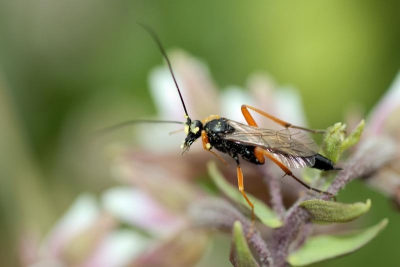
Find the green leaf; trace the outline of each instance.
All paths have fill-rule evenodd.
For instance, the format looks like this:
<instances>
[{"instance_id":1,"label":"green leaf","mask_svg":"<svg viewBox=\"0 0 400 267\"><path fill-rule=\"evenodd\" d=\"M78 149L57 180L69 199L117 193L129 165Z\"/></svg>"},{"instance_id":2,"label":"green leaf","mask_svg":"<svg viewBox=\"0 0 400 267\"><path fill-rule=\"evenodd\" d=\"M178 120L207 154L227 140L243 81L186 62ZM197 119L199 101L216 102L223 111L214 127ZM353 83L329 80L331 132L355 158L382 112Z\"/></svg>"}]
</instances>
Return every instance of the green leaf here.
<instances>
[{"instance_id":1,"label":"green leaf","mask_svg":"<svg viewBox=\"0 0 400 267\"><path fill-rule=\"evenodd\" d=\"M313 200L308 200L301 203L300 206L306 209L311 215L313 220L321 222L335 222L337 223L348 222L356 219L365 213L370 209L371 203L369 199L365 203L359 202L351 204L339 203L340 202L327 201L319 199L311 199Z\"/></svg>"},{"instance_id":2,"label":"green leaf","mask_svg":"<svg viewBox=\"0 0 400 267\"><path fill-rule=\"evenodd\" d=\"M234 201L243 205L250 209L248 204L242 195L239 190L226 181L222 175L218 170L215 162L212 161L207 164L209 174L214 182L221 191ZM282 226L282 222L276 214L266 205L255 197L249 194L246 194L255 207L254 210L255 215L260 219L262 223L269 227L273 228L277 228Z\"/></svg>"},{"instance_id":3,"label":"green leaf","mask_svg":"<svg viewBox=\"0 0 400 267\"><path fill-rule=\"evenodd\" d=\"M326 133L324 135L321 149L321 153L328 158L334 163L338 161L340 154L341 149L341 145L344 139L344 136L346 125L341 123L337 123L332 126L328 128Z\"/></svg>"},{"instance_id":4,"label":"green leaf","mask_svg":"<svg viewBox=\"0 0 400 267\"><path fill-rule=\"evenodd\" d=\"M361 136L365 125L365 121L363 119L357 126L342 143L341 146L341 152L342 152L358 143L359 140Z\"/></svg>"},{"instance_id":5,"label":"green leaf","mask_svg":"<svg viewBox=\"0 0 400 267\"><path fill-rule=\"evenodd\" d=\"M288 256L287 261L293 266L303 266L329 259L348 254L357 250L372 240L379 232L385 228L389 219L385 219L376 225L363 230L354 231L350 233L338 235L323 235L312 237L306 241L303 247Z\"/></svg>"},{"instance_id":6,"label":"green leaf","mask_svg":"<svg viewBox=\"0 0 400 267\"><path fill-rule=\"evenodd\" d=\"M231 249L230 256L230 260L234 267L239 267L243 266L254 267L259 267L258 263L257 263L249 249L246 239L244 235L242 226L239 221L235 221L233 228L233 233Z\"/></svg>"}]
</instances>

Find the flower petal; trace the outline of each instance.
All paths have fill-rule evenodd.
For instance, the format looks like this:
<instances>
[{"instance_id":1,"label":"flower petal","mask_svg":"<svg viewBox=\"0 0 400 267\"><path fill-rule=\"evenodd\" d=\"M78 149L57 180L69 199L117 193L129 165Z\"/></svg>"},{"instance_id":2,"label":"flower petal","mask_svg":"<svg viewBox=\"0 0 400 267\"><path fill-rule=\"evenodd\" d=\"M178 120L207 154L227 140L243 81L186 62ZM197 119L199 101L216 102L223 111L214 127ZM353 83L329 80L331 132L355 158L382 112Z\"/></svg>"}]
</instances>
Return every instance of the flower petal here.
<instances>
[{"instance_id":1,"label":"flower petal","mask_svg":"<svg viewBox=\"0 0 400 267\"><path fill-rule=\"evenodd\" d=\"M149 244L149 240L136 232L129 230L126 229L122 230L114 231L104 238L95 252L91 255L90 259L85 262L81 267L106 267L110 266L119 267L125 266L135 258L141 254Z\"/></svg>"},{"instance_id":2,"label":"flower petal","mask_svg":"<svg viewBox=\"0 0 400 267\"><path fill-rule=\"evenodd\" d=\"M218 104L218 95L216 87L213 82L211 76L207 67L204 63L181 50L177 50L170 53L170 60L183 98L189 114L194 119L201 119L219 111ZM158 108L159 114L165 118L172 119L183 119L184 111L177 90L167 67L167 65L161 68L159 66L150 76L150 88L155 102Z\"/></svg>"},{"instance_id":3,"label":"flower petal","mask_svg":"<svg viewBox=\"0 0 400 267\"><path fill-rule=\"evenodd\" d=\"M256 73L249 77L247 84L250 91L255 100L254 106L270 114L293 124L306 127L307 123L300 94L295 88L289 86L277 87L274 80L266 74ZM277 124L274 122L260 115L256 115L256 121L259 122L259 126L266 128L277 128Z\"/></svg>"},{"instance_id":4,"label":"flower petal","mask_svg":"<svg viewBox=\"0 0 400 267\"><path fill-rule=\"evenodd\" d=\"M241 106L244 104L250 105L254 105L254 101L251 96L247 92L240 88L235 86L230 86L226 88L221 92L221 115L230 119L244 123L246 123L243 115L241 111Z\"/></svg>"},{"instance_id":5,"label":"flower petal","mask_svg":"<svg viewBox=\"0 0 400 267\"><path fill-rule=\"evenodd\" d=\"M44 243L45 249L49 249L52 255L58 255L67 243L74 238L80 233L91 226L97 219L100 213L100 211L94 195L90 194L81 194L77 199L52 230L48 235Z\"/></svg>"},{"instance_id":6,"label":"flower petal","mask_svg":"<svg viewBox=\"0 0 400 267\"><path fill-rule=\"evenodd\" d=\"M135 188L125 187L115 187L107 190L102 196L102 202L105 209L122 221L142 228L157 236L173 232L181 227L183 223L182 219L170 213L163 207L157 203L154 199L144 192Z\"/></svg>"}]
</instances>

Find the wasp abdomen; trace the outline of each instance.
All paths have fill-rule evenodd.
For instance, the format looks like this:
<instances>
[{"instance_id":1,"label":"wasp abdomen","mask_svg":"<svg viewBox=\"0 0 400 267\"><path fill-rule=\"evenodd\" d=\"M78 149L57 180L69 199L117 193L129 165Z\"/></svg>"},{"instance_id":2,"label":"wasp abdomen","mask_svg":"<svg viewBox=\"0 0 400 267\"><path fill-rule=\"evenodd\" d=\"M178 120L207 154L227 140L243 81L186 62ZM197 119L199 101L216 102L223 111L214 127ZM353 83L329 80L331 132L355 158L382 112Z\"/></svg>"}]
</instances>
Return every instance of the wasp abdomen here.
<instances>
[{"instance_id":1,"label":"wasp abdomen","mask_svg":"<svg viewBox=\"0 0 400 267\"><path fill-rule=\"evenodd\" d=\"M313 157L315 158L315 164L311 167L317 169L326 171L333 170L341 170L341 168L339 168L335 167L333 162L327 158L319 154L317 154Z\"/></svg>"}]
</instances>

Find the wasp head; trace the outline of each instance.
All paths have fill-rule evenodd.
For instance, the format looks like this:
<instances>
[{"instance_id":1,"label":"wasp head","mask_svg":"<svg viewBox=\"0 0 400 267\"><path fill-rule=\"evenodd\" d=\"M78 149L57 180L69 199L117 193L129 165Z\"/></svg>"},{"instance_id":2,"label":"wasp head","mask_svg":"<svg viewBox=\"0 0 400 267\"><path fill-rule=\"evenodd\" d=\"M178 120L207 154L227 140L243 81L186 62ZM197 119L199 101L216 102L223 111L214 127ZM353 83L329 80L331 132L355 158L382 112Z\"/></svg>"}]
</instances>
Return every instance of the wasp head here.
<instances>
[{"instance_id":1,"label":"wasp head","mask_svg":"<svg viewBox=\"0 0 400 267\"><path fill-rule=\"evenodd\" d=\"M186 122L185 125L185 131L187 135L182 145L183 153L188 151L195 140L197 140L201 135L201 133L203 129L203 125L201 121L197 120L196 120L192 122L190 118L188 117Z\"/></svg>"}]
</instances>

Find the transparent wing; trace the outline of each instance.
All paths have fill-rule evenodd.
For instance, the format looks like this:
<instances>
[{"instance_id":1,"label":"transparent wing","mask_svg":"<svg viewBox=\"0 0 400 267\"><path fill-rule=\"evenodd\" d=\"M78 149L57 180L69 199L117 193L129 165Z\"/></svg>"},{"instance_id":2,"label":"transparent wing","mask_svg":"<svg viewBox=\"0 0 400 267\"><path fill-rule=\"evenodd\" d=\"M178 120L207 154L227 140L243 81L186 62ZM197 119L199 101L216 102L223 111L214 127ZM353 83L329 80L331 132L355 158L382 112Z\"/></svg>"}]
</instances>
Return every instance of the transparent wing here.
<instances>
[{"instance_id":1,"label":"transparent wing","mask_svg":"<svg viewBox=\"0 0 400 267\"><path fill-rule=\"evenodd\" d=\"M247 125L232 120L228 120L229 124L236 129L235 132L226 135L225 139L236 142L241 144L257 146L261 147L271 153L276 158L288 167L295 168L310 167L315 164L315 160L314 155L317 155L318 147L314 140L301 130L295 129L287 129L277 130L265 129Z\"/></svg>"}]
</instances>

